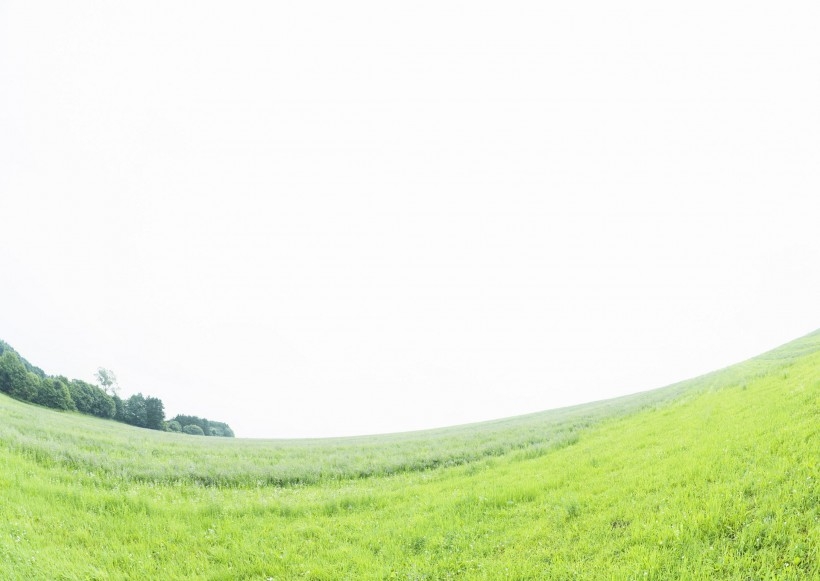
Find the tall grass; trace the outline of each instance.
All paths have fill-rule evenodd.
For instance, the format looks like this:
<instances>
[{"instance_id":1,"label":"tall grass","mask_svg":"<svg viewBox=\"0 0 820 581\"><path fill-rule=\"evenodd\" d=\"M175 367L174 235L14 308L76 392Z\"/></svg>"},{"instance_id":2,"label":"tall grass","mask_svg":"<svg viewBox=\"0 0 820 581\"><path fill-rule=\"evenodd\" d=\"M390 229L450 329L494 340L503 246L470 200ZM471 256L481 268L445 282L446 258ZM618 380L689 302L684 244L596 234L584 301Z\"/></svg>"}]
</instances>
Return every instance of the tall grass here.
<instances>
[{"instance_id":1,"label":"tall grass","mask_svg":"<svg viewBox=\"0 0 820 581\"><path fill-rule=\"evenodd\" d=\"M148 432L70 414L60 414L0 398L0 579L820 579L820 461L817 456L820 409L820 335L814 334L748 362L666 389L594 405L451 429L380 437L310 441L227 441Z\"/></svg>"},{"instance_id":2,"label":"tall grass","mask_svg":"<svg viewBox=\"0 0 820 581\"><path fill-rule=\"evenodd\" d=\"M0 438L7 447L43 465L91 471L115 478L161 483L179 482L208 485L240 486L313 484L325 480L373 477L459 465L520 449L531 458L576 441L581 431L603 421L669 402L694 389L699 389L700 383L685 382L661 390L573 407L487 422L426 431L347 438L282 440L203 439L181 434L150 431L104 420L41 408L1 397L0 408L4 420L0 426Z\"/></svg>"}]
</instances>

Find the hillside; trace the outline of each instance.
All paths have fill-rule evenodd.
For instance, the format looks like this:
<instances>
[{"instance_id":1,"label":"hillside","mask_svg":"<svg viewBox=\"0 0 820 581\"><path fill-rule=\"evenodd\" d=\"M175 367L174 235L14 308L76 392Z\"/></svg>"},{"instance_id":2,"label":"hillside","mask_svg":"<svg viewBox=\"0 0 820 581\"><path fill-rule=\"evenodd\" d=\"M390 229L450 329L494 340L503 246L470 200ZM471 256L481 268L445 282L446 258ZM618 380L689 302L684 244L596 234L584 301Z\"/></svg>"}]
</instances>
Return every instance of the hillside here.
<instances>
[{"instance_id":1,"label":"hillside","mask_svg":"<svg viewBox=\"0 0 820 581\"><path fill-rule=\"evenodd\" d=\"M669 387L624 398L515 418L438 430L364 438L283 441L208 439L138 429L100 419L44 409L0 396L0 579L645 579L812 579L820 576L820 495L817 457L820 402L820 331L746 362Z\"/></svg>"}]
</instances>

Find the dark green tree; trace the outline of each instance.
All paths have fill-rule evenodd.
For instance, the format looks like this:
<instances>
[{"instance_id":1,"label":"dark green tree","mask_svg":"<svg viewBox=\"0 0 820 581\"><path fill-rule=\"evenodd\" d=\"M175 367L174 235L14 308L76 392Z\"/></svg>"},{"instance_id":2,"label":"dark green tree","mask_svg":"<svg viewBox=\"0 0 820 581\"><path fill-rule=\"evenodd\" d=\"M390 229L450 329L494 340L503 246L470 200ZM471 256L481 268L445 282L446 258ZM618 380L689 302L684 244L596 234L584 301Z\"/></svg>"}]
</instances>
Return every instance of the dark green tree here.
<instances>
[{"instance_id":1,"label":"dark green tree","mask_svg":"<svg viewBox=\"0 0 820 581\"><path fill-rule=\"evenodd\" d=\"M100 388L84 381L75 379L68 382L69 391L78 411L88 414L103 418L114 418L116 411L115 399Z\"/></svg>"},{"instance_id":2,"label":"dark green tree","mask_svg":"<svg viewBox=\"0 0 820 581\"><path fill-rule=\"evenodd\" d=\"M123 414L125 423L140 427L147 427L147 410L145 397L140 393L133 395L123 402Z\"/></svg>"},{"instance_id":3,"label":"dark green tree","mask_svg":"<svg viewBox=\"0 0 820 581\"><path fill-rule=\"evenodd\" d=\"M22 363L26 370L32 372L40 378L45 378L46 376L45 372L41 369L33 365L24 358L17 353L11 346L4 342L5 341L0 340L0 355L8 351L14 353Z\"/></svg>"},{"instance_id":4,"label":"dark green tree","mask_svg":"<svg viewBox=\"0 0 820 581\"><path fill-rule=\"evenodd\" d=\"M114 420L121 422L125 422L125 402L116 394L112 396L115 406L115 411Z\"/></svg>"},{"instance_id":5,"label":"dark green tree","mask_svg":"<svg viewBox=\"0 0 820 581\"><path fill-rule=\"evenodd\" d=\"M39 384L34 402L47 407L62 410L75 410L76 408L70 394L69 389L65 382L60 377L47 377L39 382ZM36 379L36 375L28 371L31 379Z\"/></svg>"},{"instance_id":6,"label":"dark green tree","mask_svg":"<svg viewBox=\"0 0 820 581\"><path fill-rule=\"evenodd\" d=\"M157 430L164 430L165 426L164 419L165 419L163 402L158 398L149 396L145 398L146 422L145 427Z\"/></svg>"},{"instance_id":7,"label":"dark green tree","mask_svg":"<svg viewBox=\"0 0 820 581\"><path fill-rule=\"evenodd\" d=\"M68 384L69 391L78 411L85 414L90 414L93 406L93 397L90 390L85 386L91 386L82 380L70 380Z\"/></svg>"},{"instance_id":8,"label":"dark green tree","mask_svg":"<svg viewBox=\"0 0 820 581\"><path fill-rule=\"evenodd\" d=\"M12 350L9 349L4 351L0 358L0 390L18 399L26 401L33 401L37 396L40 380L38 375L27 370L24 364L17 354Z\"/></svg>"},{"instance_id":9,"label":"dark green tree","mask_svg":"<svg viewBox=\"0 0 820 581\"><path fill-rule=\"evenodd\" d=\"M25 379L25 369L16 354L10 350L4 350L0 356L0 392L11 394L16 385L22 383Z\"/></svg>"}]
</instances>

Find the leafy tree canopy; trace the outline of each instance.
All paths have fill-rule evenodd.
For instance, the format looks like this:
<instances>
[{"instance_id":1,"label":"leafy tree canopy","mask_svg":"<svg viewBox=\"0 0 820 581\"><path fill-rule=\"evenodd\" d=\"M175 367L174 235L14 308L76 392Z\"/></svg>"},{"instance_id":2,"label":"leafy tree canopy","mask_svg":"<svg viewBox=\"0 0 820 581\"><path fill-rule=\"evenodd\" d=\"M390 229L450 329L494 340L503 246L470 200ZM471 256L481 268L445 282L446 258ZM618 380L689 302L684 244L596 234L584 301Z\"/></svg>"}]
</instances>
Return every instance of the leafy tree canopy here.
<instances>
[{"instance_id":1,"label":"leafy tree canopy","mask_svg":"<svg viewBox=\"0 0 820 581\"><path fill-rule=\"evenodd\" d=\"M0 340L0 391L18 399L60 410L73 411L122 422L140 427L158 430L165 430L220 437L234 437L234 433L227 423L206 420L196 416L178 415L169 422L165 422L165 409L161 399L137 393L124 400L119 395L119 388L114 371L100 367L95 374L100 386L76 379L47 375L39 368L32 365L18 354L10 345Z\"/></svg>"},{"instance_id":2,"label":"leafy tree canopy","mask_svg":"<svg viewBox=\"0 0 820 581\"><path fill-rule=\"evenodd\" d=\"M99 383L106 392L116 396L119 392L119 387L116 376L113 371L102 367L99 367L96 372L95 376Z\"/></svg>"}]
</instances>

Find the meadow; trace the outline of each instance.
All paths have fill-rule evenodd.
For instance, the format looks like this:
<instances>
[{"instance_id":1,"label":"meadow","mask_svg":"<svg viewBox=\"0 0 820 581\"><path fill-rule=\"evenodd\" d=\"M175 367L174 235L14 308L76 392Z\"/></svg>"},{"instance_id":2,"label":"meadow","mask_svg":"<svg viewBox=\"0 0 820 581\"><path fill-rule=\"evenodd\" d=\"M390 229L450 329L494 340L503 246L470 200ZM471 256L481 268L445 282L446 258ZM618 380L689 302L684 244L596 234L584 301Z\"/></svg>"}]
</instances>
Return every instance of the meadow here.
<instances>
[{"instance_id":1,"label":"meadow","mask_svg":"<svg viewBox=\"0 0 820 581\"><path fill-rule=\"evenodd\" d=\"M820 579L820 466L820 331L743 363L662 389L607 401L491 422L405 434L322 440L257 440L202 438L145 430L80 415L49 410L0 396L0 579L406 579Z\"/></svg>"}]
</instances>

